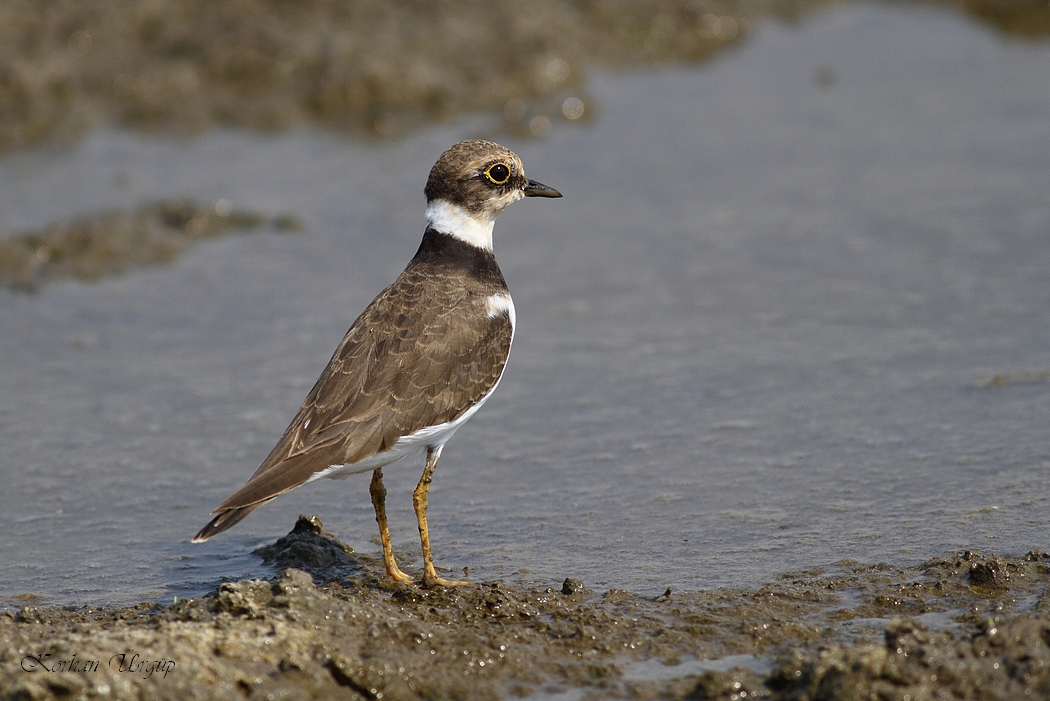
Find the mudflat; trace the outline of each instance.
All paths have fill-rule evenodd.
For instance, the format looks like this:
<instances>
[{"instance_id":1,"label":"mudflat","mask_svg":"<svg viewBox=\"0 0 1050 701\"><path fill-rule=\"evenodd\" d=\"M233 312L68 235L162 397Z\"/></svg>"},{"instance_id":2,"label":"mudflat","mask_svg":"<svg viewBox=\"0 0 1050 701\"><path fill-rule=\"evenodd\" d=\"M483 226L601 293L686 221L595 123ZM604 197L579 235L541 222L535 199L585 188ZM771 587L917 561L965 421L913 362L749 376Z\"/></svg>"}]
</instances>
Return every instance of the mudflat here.
<instances>
[{"instance_id":1,"label":"mudflat","mask_svg":"<svg viewBox=\"0 0 1050 701\"><path fill-rule=\"evenodd\" d=\"M783 575L758 590L670 591L654 599L615 589L596 593L571 576L544 589L529 589L499 581L432 591L382 581L382 563L356 553L324 532L319 519L302 517L290 534L256 552L281 573L272 579L225 583L204 598L115 609L23 608L0 616L0 683L5 699L85 698L247 698L486 699L557 694L564 698L692 699L1033 698L1050 694L1050 554L1034 552L1016 558L966 552L903 568L845 562L834 572L814 571Z\"/></svg>"}]
</instances>

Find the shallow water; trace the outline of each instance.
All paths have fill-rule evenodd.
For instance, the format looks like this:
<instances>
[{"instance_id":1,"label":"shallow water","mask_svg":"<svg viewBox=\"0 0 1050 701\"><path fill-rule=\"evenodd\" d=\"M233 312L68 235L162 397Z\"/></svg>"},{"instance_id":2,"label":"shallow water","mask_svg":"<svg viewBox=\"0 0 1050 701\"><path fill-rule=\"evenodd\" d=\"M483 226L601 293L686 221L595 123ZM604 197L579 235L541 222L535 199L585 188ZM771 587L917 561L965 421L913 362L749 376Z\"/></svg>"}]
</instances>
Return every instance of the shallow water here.
<instances>
[{"instance_id":1,"label":"shallow water","mask_svg":"<svg viewBox=\"0 0 1050 701\"><path fill-rule=\"evenodd\" d=\"M987 384L993 376L1050 370L1050 44L1012 42L949 12L858 4L823 12L798 25L765 24L742 46L705 67L592 77L587 88L597 115L587 124L557 127L545 141L504 141L521 155L531 176L565 192L564 200L517 203L497 223L496 251L515 298L519 324L511 361L498 393L446 448L431 493L431 526L438 565L471 569L471 578L553 583L572 575L596 590L620 587L642 592L758 585L786 571L825 566L844 558L908 564L952 549L983 548L1009 553L1050 548L1050 384L1040 381ZM190 142L99 131L72 150L20 154L0 159L0 230L9 232L154 198L230 199L236 207L298 216L306 225L300 234L267 233L206 243L175 263L92 284L60 282L32 295L0 291L0 464L6 487L0 495L0 605L27 591L53 604L118 603L201 595L221 580L270 574L251 550L287 532L298 513L319 513L328 529L361 551L379 553L365 475L295 490L204 546L188 543L214 506L251 474L281 433L353 318L412 256L422 230L422 182L441 149L461 138L486 134L484 119L447 126L392 144L364 144L308 131L270 137L220 131ZM410 495L422 465L386 469L394 544L415 567L418 546Z\"/></svg>"}]
</instances>

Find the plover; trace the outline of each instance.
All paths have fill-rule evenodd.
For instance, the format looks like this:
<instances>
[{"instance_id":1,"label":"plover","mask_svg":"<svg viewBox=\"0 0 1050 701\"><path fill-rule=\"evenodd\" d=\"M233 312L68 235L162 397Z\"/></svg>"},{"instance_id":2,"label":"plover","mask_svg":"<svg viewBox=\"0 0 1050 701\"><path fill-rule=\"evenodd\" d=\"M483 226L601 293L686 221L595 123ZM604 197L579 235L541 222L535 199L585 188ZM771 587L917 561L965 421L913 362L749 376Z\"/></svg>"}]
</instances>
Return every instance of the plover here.
<instances>
[{"instance_id":1,"label":"plover","mask_svg":"<svg viewBox=\"0 0 1050 701\"><path fill-rule=\"evenodd\" d=\"M514 335L515 311L509 291L493 254L492 235L495 218L508 205L524 197L562 197L557 190L527 178L518 155L491 141L460 141L442 154L431 170L425 187L427 225L416 255L392 285L381 292L352 325L283 436L252 477L213 511L216 515L192 540L200 543L236 524L256 509L289 490L324 477L339 478L372 470L370 493L378 523L387 574L399 582L413 582L396 564L387 523L382 467L420 450L426 451L425 468L412 496L423 550L423 587L459 584L439 577L433 563L426 515L429 486L444 445L493 393L503 373Z\"/></svg>"}]
</instances>

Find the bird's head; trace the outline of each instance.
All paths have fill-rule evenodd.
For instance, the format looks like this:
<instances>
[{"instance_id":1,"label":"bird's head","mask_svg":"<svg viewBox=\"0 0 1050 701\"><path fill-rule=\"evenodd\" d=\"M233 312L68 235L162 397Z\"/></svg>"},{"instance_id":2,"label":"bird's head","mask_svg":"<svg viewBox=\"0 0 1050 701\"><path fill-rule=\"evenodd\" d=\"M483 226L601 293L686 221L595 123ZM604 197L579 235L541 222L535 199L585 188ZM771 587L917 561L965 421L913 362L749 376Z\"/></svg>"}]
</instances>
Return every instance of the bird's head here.
<instances>
[{"instance_id":1,"label":"bird's head","mask_svg":"<svg viewBox=\"0 0 1050 701\"><path fill-rule=\"evenodd\" d=\"M524 197L562 197L557 190L527 178L520 158L510 150L496 143L478 140L470 140L457 143L444 152L432 168L426 186L428 226L488 250L492 250L492 227L497 216L510 204Z\"/></svg>"}]
</instances>

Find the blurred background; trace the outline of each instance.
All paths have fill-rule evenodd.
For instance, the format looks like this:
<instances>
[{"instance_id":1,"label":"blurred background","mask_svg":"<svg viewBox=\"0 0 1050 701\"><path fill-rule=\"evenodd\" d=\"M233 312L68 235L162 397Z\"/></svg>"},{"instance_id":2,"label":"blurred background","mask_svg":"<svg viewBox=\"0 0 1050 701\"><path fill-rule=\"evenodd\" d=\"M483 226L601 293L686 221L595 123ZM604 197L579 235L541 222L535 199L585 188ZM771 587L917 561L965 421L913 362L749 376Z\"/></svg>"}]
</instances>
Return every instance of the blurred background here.
<instances>
[{"instance_id":1,"label":"blurred background","mask_svg":"<svg viewBox=\"0 0 1050 701\"><path fill-rule=\"evenodd\" d=\"M437 563L475 579L550 584L571 576L598 590L620 587L640 592L758 585L786 572L832 567L844 560L906 564L967 547L1013 555L1050 546L1050 91L1050 5L1043 0L891 2L731 0L483 3L335 1L11 0L0 5L0 501L0 604L117 604L202 595L223 580L272 574L252 551L288 531L299 513L319 514L328 530L370 557L380 551L365 476L297 489L207 545L188 543L219 501L248 478L271 448L353 319L411 258L423 229L423 185L434 159L456 140L479 137L500 141L521 154L529 175L564 192L564 200L517 203L496 226L496 253L516 300L520 328L500 391L448 446L431 491L431 525ZM409 568L420 564L410 495L423 465L418 461L386 470L395 547Z\"/></svg>"}]
</instances>

